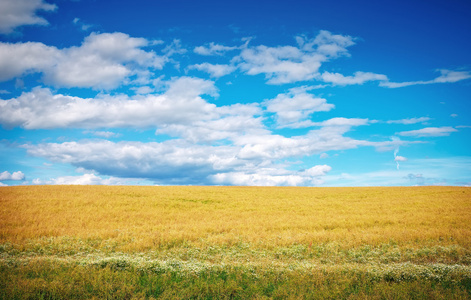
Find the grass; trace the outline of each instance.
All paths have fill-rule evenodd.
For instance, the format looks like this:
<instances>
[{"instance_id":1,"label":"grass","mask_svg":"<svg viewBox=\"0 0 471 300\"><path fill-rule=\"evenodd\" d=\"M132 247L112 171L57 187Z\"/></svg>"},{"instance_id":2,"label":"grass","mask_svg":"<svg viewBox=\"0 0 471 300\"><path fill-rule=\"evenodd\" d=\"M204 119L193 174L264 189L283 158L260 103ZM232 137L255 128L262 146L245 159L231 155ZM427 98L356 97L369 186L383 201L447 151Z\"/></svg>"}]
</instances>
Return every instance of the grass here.
<instances>
[{"instance_id":1,"label":"grass","mask_svg":"<svg viewBox=\"0 0 471 300\"><path fill-rule=\"evenodd\" d=\"M329 188L194 187L29 186L0 188L0 299L42 298L47 299L131 298L194 299L246 298L275 299L336 299L340 298L363 299L471 299L471 189L456 187Z\"/></svg>"}]
</instances>

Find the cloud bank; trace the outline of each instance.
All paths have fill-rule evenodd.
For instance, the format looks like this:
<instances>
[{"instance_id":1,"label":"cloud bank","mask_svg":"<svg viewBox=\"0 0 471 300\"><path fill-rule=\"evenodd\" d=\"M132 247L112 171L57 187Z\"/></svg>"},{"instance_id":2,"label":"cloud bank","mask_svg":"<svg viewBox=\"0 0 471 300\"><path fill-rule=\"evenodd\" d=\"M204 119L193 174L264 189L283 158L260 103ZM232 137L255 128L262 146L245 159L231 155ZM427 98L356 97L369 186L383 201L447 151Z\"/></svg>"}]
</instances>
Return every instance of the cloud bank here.
<instances>
[{"instance_id":1,"label":"cloud bank","mask_svg":"<svg viewBox=\"0 0 471 300\"><path fill-rule=\"evenodd\" d=\"M47 3L42 0L2 0L0 3L0 34L8 34L13 32L18 27L26 25L39 25L43 26L49 24L47 20L37 15L37 11L53 11L57 9L56 5Z\"/></svg>"},{"instance_id":2,"label":"cloud bank","mask_svg":"<svg viewBox=\"0 0 471 300\"><path fill-rule=\"evenodd\" d=\"M30 73L43 73L43 82L58 87L76 87L100 89L110 89L118 87L132 76L139 76L146 74L146 70L151 69L157 70L162 68L168 61L173 52L169 51L166 55L158 55L152 51L146 51L141 48L152 45L148 40L141 38L135 38L123 33L104 33L100 34L94 33L85 38L81 46L61 49L36 42L16 43L0 43L0 81L5 81Z\"/></svg>"},{"instance_id":3,"label":"cloud bank","mask_svg":"<svg viewBox=\"0 0 471 300\"><path fill-rule=\"evenodd\" d=\"M23 172L19 171L18 171L11 173L7 171L3 171L5 172L0 173L0 181L20 181L25 179L25 176Z\"/></svg>"}]
</instances>

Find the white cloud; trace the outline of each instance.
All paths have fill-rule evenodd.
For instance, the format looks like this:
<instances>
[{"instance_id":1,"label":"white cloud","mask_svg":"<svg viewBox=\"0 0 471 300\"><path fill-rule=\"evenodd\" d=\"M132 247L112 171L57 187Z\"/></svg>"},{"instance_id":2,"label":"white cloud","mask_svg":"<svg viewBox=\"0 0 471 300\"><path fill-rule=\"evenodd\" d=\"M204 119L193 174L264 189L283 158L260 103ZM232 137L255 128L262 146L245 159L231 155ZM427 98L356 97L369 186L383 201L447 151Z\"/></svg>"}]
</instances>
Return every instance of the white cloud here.
<instances>
[{"instance_id":1,"label":"white cloud","mask_svg":"<svg viewBox=\"0 0 471 300\"><path fill-rule=\"evenodd\" d=\"M452 83L471 78L471 73L468 71L456 71L444 69L442 69L436 70L442 74L438 77L433 80L432 79L433 83Z\"/></svg>"},{"instance_id":2,"label":"white cloud","mask_svg":"<svg viewBox=\"0 0 471 300\"><path fill-rule=\"evenodd\" d=\"M363 72L359 71L355 72L353 76L345 76L339 73L335 73L325 72L321 74L322 81L336 85L344 86L349 85L360 85L366 82L371 81L386 81L388 76L381 74L377 74L369 72Z\"/></svg>"},{"instance_id":3,"label":"white cloud","mask_svg":"<svg viewBox=\"0 0 471 300\"><path fill-rule=\"evenodd\" d=\"M218 107L201 98L201 94L217 95L213 82L189 77L180 77L166 83L167 89L162 95L135 96L133 99L123 95L102 95L97 98L86 99L61 95L54 95L49 89L37 88L28 93L23 93L20 97L8 100L0 100L0 123L6 128L19 127L30 129L71 128L156 128L156 134L166 134L186 139L192 142L208 142L234 138L239 135L250 134L270 134L263 124L262 111L258 104L239 104ZM113 133L106 131L86 131L85 133L107 138L117 136Z\"/></svg>"},{"instance_id":4,"label":"white cloud","mask_svg":"<svg viewBox=\"0 0 471 300\"><path fill-rule=\"evenodd\" d=\"M229 65L217 64L204 63L200 64L197 64L189 66L188 69L194 69L205 72L210 74L211 77L218 78L229 74L235 71L236 67Z\"/></svg>"},{"instance_id":5,"label":"white cloud","mask_svg":"<svg viewBox=\"0 0 471 300\"><path fill-rule=\"evenodd\" d=\"M297 48L290 46L271 47L263 46L259 46L254 48L248 48L241 51L240 58L241 62L238 66L250 75L265 74L269 84L280 84L313 79L322 63L318 59L314 59L308 56L304 57L303 53Z\"/></svg>"},{"instance_id":6,"label":"white cloud","mask_svg":"<svg viewBox=\"0 0 471 300\"><path fill-rule=\"evenodd\" d=\"M327 121L324 123L332 126L326 126L319 129L309 131L306 135L287 137L279 135L249 135L237 136L234 140L234 144L242 147L237 156L243 159L264 159L273 160L286 158L307 156L333 150L343 150L356 148L362 146L371 146L380 149L387 149L395 146L399 144L406 144L406 142L400 141L396 141L374 142L362 140L358 140L343 136L347 132L352 128L353 124L367 124L367 120L359 119L354 119L336 118L339 120Z\"/></svg>"},{"instance_id":7,"label":"white cloud","mask_svg":"<svg viewBox=\"0 0 471 300\"><path fill-rule=\"evenodd\" d=\"M22 127L27 129L68 128L83 128L126 127L142 128L173 124L188 124L200 120L211 119L217 115L216 106L205 101L199 95L207 93L216 95L215 88L213 82L195 78L183 77L172 80L168 85L168 89L164 94L156 95L136 96L134 100L124 95L111 96L107 95L102 95L97 98L82 98L63 95L53 95L49 89L43 88L37 88L16 98L8 100L0 100L0 123L6 127Z\"/></svg>"},{"instance_id":8,"label":"white cloud","mask_svg":"<svg viewBox=\"0 0 471 300\"><path fill-rule=\"evenodd\" d=\"M420 123L426 122L432 119L428 117L420 117L418 118L412 118L397 120L390 120L385 123L392 124L404 124L406 125Z\"/></svg>"},{"instance_id":9,"label":"white cloud","mask_svg":"<svg viewBox=\"0 0 471 300\"><path fill-rule=\"evenodd\" d=\"M346 48L355 44L355 38L348 36L339 35L335 35L330 32L322 29L314 39L310 39L305 36L297 36L296 40L300 48L305 51L315 51L319 53L328 57L337 57L343 55L349 55Z\"/></svg>"},{"instance_id":10,"label":"white cloud","mask_svg":"<svg viewBox=\"0 0 471 300\"><path fill-rule=\"evenodd\" d=\"M405 157L401 156L395 156L395 159L393 159L397 162L403 162L409 160Z\"/></svg>"},{"instance_id":11,"label":"white cloud","mask_svg":"<svg viewBox=\"0 0 471 300\"><path fill-rule=\"evenodd\" d=\"M346 48L354 44L353 39L348 36L334 35L327 31L322 31L313 39L309 39L305 37L297 37L298 47L288 46L269 47L262 45L254 47L245 47L241 52L239 56L233 60L238 63L239 68L250 75L264 74L267 79L269 84L281 84L314 79L319 76L319 69L322 63L334 58L348 54Z\"/></svg>"},{"instance_id":12,"label":"white cloud","mask_svg":"<svg viewBox=\"0 0 471 300\"><path fill-rule=\"evenodd\" d=\"M58 86L73 87L91 87L109 89L117 86L128 76L135 74L134 68L145 67L143 68L151 67L157 69L161 69L166 62L166 58L157 56L155 53L142 50L141 48L149 45L148 40L141 38L134 38L122 33L110 33L98 34L92 33L90 36L86 37L81 46L69 48L62 51L63 57L54 68L45 72L45 81ZM133 66L127 66L128 62Z\"/></svg>"},{"instance_id":13,"label":"white cloud","mask_svg":"<svg viewBox=\"0 0 471 300\"><path fill-rule=\"evenodd\" d=\"M2 0L0 3L0 33L7 34L13 32L16 27L27 25L48 25L49 23L43 18L37 15L36 16L37 11L54 11L57 7L56 5L47 3L42 0Z\"/></svg>"},{"instance_id":14,"label":"white cloud","mask_svg":"<svg viewBox=\"0 0 471 300\"><path fill-rule=\"evenodd\" d=\"M284 170L282 171L274 169L262 169L258 170L254 173L233 172L225 173L219 173L211 176L211 177L215 184L254 186L310 186L319 185L323 183L322 177L326 175L331 169L331 167L327 165L317 165L307 170L301 171L288 171Z\"/></svg>"},{"instance_id":15,"label":"white cloud","mask_svg":"<svg viewBox=\"0 0 471 300\"><path fill-rule=\"evenodd\" d=\"M17 181L24 180L25 176L21 171L17 171L12 173L7 172L9 171L5 171L1 173L0 174L0 181L7 180Z\"/></svg>"},{"instance_id":16,"label":"white cloud","mask_svg":"<svg viewBox=\"0 0 471 300\"><path fill-rule=\"evenodd\" d=\"M158 56L153 52L147 52L141 49L151 43L144 38L133 38L126 34L117 32L100 34L94 33L85 38L80 47L72 47L59 50L55 47L33 42L11 44L7 43L0 43L0 80L5 81L29 72L38 72L43 73L45 82L58 87L83 87L101 89L109 89L114 88L125 82L126 79L133 75L140 76L149 68L156 69L161 69L165 63L169 61L169 55Z\"/></svg>"},{"instance_id":17,"label":"white cloud","mask_svg":"<svg viewBox=\"0 0 471 300\"><path fill-rule=\"evenodd\" d=\"M156 134L167 134L173 136L180 137L192 142L208 142L228 139L232 140L241 135L251 134L255 135L264 134L269 134L262 122L264 120L260 117L253 117L262 113L257 105L243 105L239 104L224 107L218 107L215 111L214 119L202 120L186 124L171 124L163 126L156 130Z\"/></svg>"},{"instance_id":18,"label":"white cloud","mask_svg":"<svg viewBox=\"0 0 471 300\"><path fill-rule=\"evenodd\" d=\"M161 51L166 54L167 58L176 54L183 54L187 52L188 51L184 48L183 47L180 40L179 39L175 39Z\"/></svg>"},{"instance_id":19,"label":"white cloud","mask_svg":"<svg viewBox=\"0 0 471 300\"><path fill-rule=\"evenodd\" d=\"M313 125L309 120L310 116L315 112L325 111L329 111L334 108L334 104L328 104L326 99L317 97L311 94L307 93L308 88L293 88L287 93L277 95L276 98L264 101L263 104L268 112L272 112L276 114L276 120L279 127L307 127Z\"/></svg>"},{"instance_id":20,"label":"white cloud","mask_svg":"<svg viewBox=\"0 0 471 300\"><path fill-rule=\"evenodd\" d=\"M403 131L396 134L403 136L426 137L431 137L448 136L453 132L457 132L458 130L452 127L446 126L442 126L444 127L427 127L419 130Z\"/></svg>"},{"instance_id":21,"label":"white cloud","mask_svg":"<svg viewBox=\"0 0 471 300\"><path fill-rule=\"evenodd\" d=\"M16 77L28 72L42 72L42 71L52 67L56 62L56 58L60 56L60 50L54 47L47 46L41 43L31 42L19 43L14 44L6 43L0 43L0 81L8 80Z\"/></svg>"},{"instance_id":22,"label":"white cloud","mask_svg":"<svg viewBox=\"0 0 471 300\"><path fill-rule=\"evenodd\" d=\"M351 118L335 117L337 118L332 118L328 120L321 122L314 122L313 125L318 126L329 127L327 126L347 127L348 129L353 126L359 126L366 125L370 123L370 119L355 118Z\"/></svg>"},{"instance_id":23,"label":"white cloud","mask_svg":"<svg viewBox=\"0 0 471 300\"><path fill-rule=\"evenodd\" d=\"M330 166L326 165L317 165L309 169L303 171L302 174L313 177L323 176L330 171L331 171L332 168Z\"/></svg>"},{"instance_id":24,"label":"white cloud","mask_svg":"<svg viewBox=\"0 0 471 300\"><path fill-rule=\"evenodd\" d=\"M93 25L84 23L84 22L79 19L81 18L74 18L73 23L74 24L78 26L79 26L82 31L88 31L92 26L93 28Z\"/></svg>"},{"instance_id":25,"label":"white cloud","mask_svg":"<svg viewBox=\"0 0 471 300\"><path fill-rule=\"evenodd\" d=\"M63 176L46 180L42 180L38 178L35 179L31 182L36 185L41 185L45 184L52 185L124 185L129 184L126 179L113 177L107 178L103 178L91 173L75 176Z\"/></svg>"},{"instance_id":26,"label":"white cloud","mask_svg":"<svg viewBox=\"0 0 471 300\"><path fill-rule=\"evenodd\" d=\"M424 81L415 81L398 83L390 82L386 75L367 72L360 72L362 71L355 72L353 76L345 76L339 73L324 72L320 77L322 81L336 85L342 86L359 84L360 85L369 81L379 81L380 86L391 88L396 88L414 85L422 85L440 83L451 83L471 78L471 73L467 71L455 71L443 69L437 70L442 75L432 80Z\"/></svg>"},{"instance_id":27,"label":"white cloud","mask_svg":"<svg viewBox=\"0 0 471 300\"><path fill-rule=\"evenodd\" d=\"M329 157L330 156L326 153L321 153L319 157L321 159L325 159Z\"/></svg>"},{"instance_id":28,"label":"white cloud","mask_svg":"<svg viewBox=\"0 0 471 300\"><path fill-rule=\"evenodd\" d=\"M140 87L135 87L130 89L134 91L135 91L136 94L143 95L152 93L154 90L154 89L148 86L142 86Z\"/></svg>"},{"instance_id":29,"label":"white cloud","mask_svg":"<svg viewBox=\"0 0 471 300\"><path fill-rule=\"evenodd\" d=\"M248 42L240 47L230 47L212 43L208 45L196 47L193 52L203 55L223 55L228 51L241 49L240 53L232 59L231 65L213 65L206 63L195 65L191 67L210 73L214 77L219 77L233 71L237 68L249 75L264 74L268 84L286 84L300 81L317 80L339 86L354 85L359 85L376 80L383 87L395 88L421 84L450 83L471 78L471 73L467 71L456 71L444 69L437 70L441 75L434 79L426 81L396 82L391 82L386 75L369 72L356 71L351 77L339 73L325 71L321 73L319 70L324 63L342 56L350 56L347 48L355 44L355 38L345 35L335 35L328 31L321 30L315 38L309 38L305 36L295 36L297 46L284 45L272 46L261 45L255 46L249 46Z\"/></svg>"},{"instance_id":30,"label":"white cloud","mask_svg":"<svg viewBox=\"0 0 471 300\"><path fill-rule=\"evenodd\" d=\"M160 143L124 142L115 143L103 140L93 141L69 142L58 144L52 143L24 146L31 155L45 158L49 160L65 163L111 176L134 178L149 178L156 181L164 181L168 183L195 183L206 184L208 175L227 170L238 165L244 165L243 161L236 161L237 148L226 146L210 146L191 144L181 140L171 140Z\"/></svg>"},{"instance_id":31,"label":"white cloud","mask_svg":"<svg viewBox=\"0 0 471 300\"><path fill-rule=\"evenodd\" d=\"M397 171L400 167L399 161L400 163L401 159L397 159L399 151L399 144L397 144L395 149L394 150L394 156L396 164ZM399 142L400 140L400 138L392 135L391 140L395 142Z\"/></svg>"},{"instance_id":32,"label":"white cloud","mask_svg":"<svg viewBox=\"0 0 471 300\"><path fill-rule=\"evenodd\" d=\"M439 69L436 71L440 72L440 76L434 79L426 81L418 81L402 82L398 83L394 82L384 81L380 83L380 86L391 88L396 88L409 86L416 85L423 85L439 83L452 83L464 80L471 78L471 73L468 71L456 71L444 69Z\"/></svg>"},{"instance_id":33,"label":"white cloud","mask_svg":"<svg viewBox=\"0 0 471 300\"><path fill-rule=\"evenodd\" d=\"M369 81L387 81L387 76L380 74L376 74L368 72L356 72L354 76L346 76L336 73L324 72L321 76L319 69L323 63L341 56L349 56L347 48L355 44L353 37L341 35L335 35L322 29L315 38L309 38L305 36L296 36L297 46L276 46L272 47L264 45L254 46L249 46L247 41L244 46L236 47L229 47L212 43L206 46L195 47L194 52L203 55L222 55L231 50L241 49L240 54L233 59L232 63L247 74L252 75L264 74L269 84L282 84L315 79L321 80L338 85L359 84ZM216 77L223 76L218 74L218 69L207 63L205 63L192 68L204 70ZM225 65L224 72L220 73L226 75L228 66ZM236 67L230 66L231 73Z\"/></svg>"},{"instance_id":34,"label":"white cloud","mask_svg":"<svg viewBox=\"0 0 471 300\"><path fill-rule=\"evenodd\" d=\"M85 131L84 134L92 134L92 135L104 138L120 137L121 135L121 134L113 132L107 131Z\"/></svg>"},{"instance_id":35,"label":"white cloud","mask_svg":"<svg viewBox=\"0 0 471 300\"><path fill-rule=\"evenodd\" d=\"M106 176L133 178L146 178L157 183L174 184L219 184L232 182L238 184L235 178L244 178L243 183L249 180L258 185L266 184L307 185L315 185L321 182L319 176L327 172L327 167L320 167L303 171L294 172L286 169L290 164L280 164L280 160L313 155L332 150L345 150L362 146L383 147L394 147L399 142L374 142L358 140L342 136L349 130L349 126L329 126L316 130L312 130L306 135L289 138L271 134L267 131L228 134L227 137L231 142L204 144L199 141L193 141L189 138L185 140L181 139L168 140L160 143L126 142L114 142L103 140L88 140L76 142L54 143L44 143L32 145L23 145L29 155L41 157L53 162L68 163L75 167L94 171Z\"/></svg>"},{"instance_id":36,"label":"white cloud","mask_svg":"<svg viewBox=\"0 0 471 300\"><path fill-rule=\"evenodd\" d=\"M204 46L199 46L194 48L194 53L195 53L206 56L217 55L222 55L226 53L228 51L239 49L239 47L233 46L226 46L218 44L212 43L208 44L210 45Z\"/></svg>"}]
</instances>

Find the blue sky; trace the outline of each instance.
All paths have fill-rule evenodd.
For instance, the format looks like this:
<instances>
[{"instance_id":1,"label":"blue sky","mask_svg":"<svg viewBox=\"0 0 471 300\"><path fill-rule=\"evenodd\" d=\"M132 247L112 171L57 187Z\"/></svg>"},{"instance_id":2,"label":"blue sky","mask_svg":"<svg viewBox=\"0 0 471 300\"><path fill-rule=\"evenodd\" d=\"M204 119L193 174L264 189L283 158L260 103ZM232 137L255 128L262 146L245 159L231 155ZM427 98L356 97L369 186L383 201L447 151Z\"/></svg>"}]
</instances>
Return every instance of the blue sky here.
<instances>
[{"instance_id":1,"label":"blue sky","mask_svg":"<svg viewBox=\"0 0 471 300\"><path fill-rule=\"evenodd\" d=\"M385 3L378 1L191 1L185 0L137 1L0 0L0 185L65 184L351 186L471 185L471 62L469 58L471 51L471 5L469 1L397 1Z\"/></svg>"}]
</instances>

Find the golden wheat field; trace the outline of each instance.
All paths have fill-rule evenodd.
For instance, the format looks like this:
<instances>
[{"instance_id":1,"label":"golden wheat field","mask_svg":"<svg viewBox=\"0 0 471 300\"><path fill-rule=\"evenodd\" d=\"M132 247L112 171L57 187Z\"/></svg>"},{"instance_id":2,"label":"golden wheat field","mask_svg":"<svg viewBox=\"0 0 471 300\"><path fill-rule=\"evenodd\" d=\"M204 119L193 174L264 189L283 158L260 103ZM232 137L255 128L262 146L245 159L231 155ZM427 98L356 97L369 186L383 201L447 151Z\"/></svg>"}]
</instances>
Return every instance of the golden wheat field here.
<instances>
[{"instance_id":1,"label":"golden wheat field","mask_svg":"<svg viewBox=\"0 0 471 300\"><path fill-rule=\"evenodd\" d=\"M224 187L53 186L0 187L0 247L1 299L18 299L37 298L58 299L71 298L202 298L264 298L268 299L305 298L375 298L382 299L471 298L471 189L463 187L381 187L359 188Z\"/></svg>"}]
</instances>

